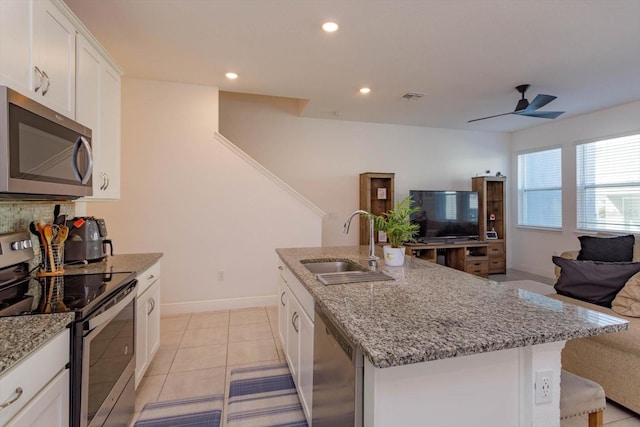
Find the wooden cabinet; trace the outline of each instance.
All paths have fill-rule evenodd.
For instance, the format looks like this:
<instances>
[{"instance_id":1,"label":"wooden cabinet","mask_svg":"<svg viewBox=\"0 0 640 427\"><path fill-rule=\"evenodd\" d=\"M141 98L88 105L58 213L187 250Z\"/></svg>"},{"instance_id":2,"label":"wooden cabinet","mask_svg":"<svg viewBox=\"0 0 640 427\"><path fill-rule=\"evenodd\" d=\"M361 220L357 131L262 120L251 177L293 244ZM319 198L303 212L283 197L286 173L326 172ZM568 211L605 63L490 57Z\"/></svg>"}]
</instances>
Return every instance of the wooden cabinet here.
<instances>
[{"instance_id":1,"label":"wooden cabinet","mask_svg":"<svg viewBox=\"0 0 640 427\"><path fill-rule=\"evenodd\" d=\"M393 209L394 205L394 173L378 173L368 172L360 174L360 209L378 215ZM360 218L360 245L369 245L369 220L361 215ZM374 237L376 243L380 242L377 233Z\"/></svg>"},{"instance_id":2,"label":"wooden cabinet","mask_svg":"<svg viewBox=\"0 0 640 427\"><path fill-rule=\"evenodd\" d=\"M444 254L444 265L456 269L487 278L490 269L489 246L486 242L467 242L465 243L439 244L435 243L411 243L405 244L407 254L415 256L428 261L436 263L438 259L438 253Z\"/></svg>"},{"instance_id":3,"label":"wooden cabinet","mask_svg":"<svg viewBox=\"0 0 640 427\"><path fill-rule=\"evenodd\" d=\"M279 329L281 337L284 333L283 346L286 360L298 392L302 406L308 421L311 422L311 418L313 383L313 355L314 333L314 302L313 298L300 282L293 275L288 268L280 264L281 302L279 316Z\"/></svg>"},{"instance_id":4,"label":"wooden cabinet","mask_svg":"<svg viewBox=\"0 0 640 427\"><path fill-rule=\"evenodd\" d=\"M70 385L68 368L70 347L70 330L65 329L0 377L0 403L13 402L0 411L0 425L17 426L33 425L40 426L69 426L69 391Z\"/></svg>"},{"instance_id":5,"label":"wooden cabinet","mask_svg":"<svg viewBox=\"0 0 640 427\"><path fill-rule=\"evenodd\" d=\"M75 119L75 27L67 17L51 2L47 0L1 0L0 5L0 82L25 95L70 118Z\"/></svg>"},{"instance_id":6,"label":"wooden cabinet","mask_svg":"<svg viewBox=\"0 0 640 427\"><path fill-rule=\"evenodd\" d=\"M472 190L478 192L479 214L480 219L479 224L479 231L480 239L489 243L489 250L488 254L489 260L488 274L506 273L506 178L502 177L496 177L486 176L472 178ZM487 232L495 232L496 239L487 239Z\"/></svg>"},{"instance_id":7,"label":"wooden cabinet","mask_svg":"<svg viewBox=\"0 0 640 427\"><path fill-rule=\"evenodd\" d=\"M160 261L139 275L138 284L136 310L136 352L135 385L137 388L156 353L160 344L160 294L161 290L160 277Z\"/></svg>"},{"instance_id":8,"label":"wooden cabinet","mask_svg":"<svg viewBox=\"0 0 640 427\"><path fill-rule=\"evenodd\" d=\"M92 199L118 199L120 195L120 152L121 138L120 134L121 90L120 75L83 36L79 35L77 45L77 89L76 94L77 116L76 120L92 129L92 149L94 158L93 173L93 194Z\"/></svg>"}]
</instances>

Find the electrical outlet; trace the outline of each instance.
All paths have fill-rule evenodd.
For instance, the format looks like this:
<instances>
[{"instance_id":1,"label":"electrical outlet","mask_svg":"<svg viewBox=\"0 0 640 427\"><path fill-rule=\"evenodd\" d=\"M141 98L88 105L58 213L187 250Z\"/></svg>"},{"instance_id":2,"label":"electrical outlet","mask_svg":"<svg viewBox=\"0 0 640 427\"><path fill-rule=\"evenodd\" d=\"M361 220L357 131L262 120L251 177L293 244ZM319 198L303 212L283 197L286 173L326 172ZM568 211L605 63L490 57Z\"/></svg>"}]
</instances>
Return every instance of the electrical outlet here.
<instances>
[{"instance_id":1,"label":"electrical outlet","mask_svg":"<svg viewBox=\"0 0 640 427\"><path fill-rule=\"evenodd\" d=\"M224 281L224 270L218 270L217 277L218 277L218 281Z\"/></svg>"},{"instance_id":2,"label":"electrical outlet","mask_svg":"<svg viewBox=\"0 0 640 427\"><path fill-rule=\"evenodd\" d=\"M535 403L540 404L550 402L552 401L552 385L553 371L536 371L535 390Z\"/></svg>"}]
</instances>

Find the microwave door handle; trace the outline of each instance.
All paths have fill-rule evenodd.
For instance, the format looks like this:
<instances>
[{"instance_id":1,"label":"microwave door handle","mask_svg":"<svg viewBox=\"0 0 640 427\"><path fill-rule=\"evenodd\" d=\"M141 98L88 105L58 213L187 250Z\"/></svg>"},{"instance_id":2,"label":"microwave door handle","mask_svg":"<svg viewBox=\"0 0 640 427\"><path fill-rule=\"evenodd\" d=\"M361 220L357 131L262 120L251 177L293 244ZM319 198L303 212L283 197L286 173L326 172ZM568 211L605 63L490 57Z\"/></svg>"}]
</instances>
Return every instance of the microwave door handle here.
<instances>
[{"instance_id":1,"label":"microwave door handle","mask_svg":"<svg viewBox=\"0 0 640 427\"><path fill-rule=\"evenodd\" d=\"M87 184L92 174L93 159L92 157L90 144L88 142L83 136L79 136L75 143L73 148L72 159L72 166L74 174L77 180L83 184ZM81 146L85 147L87 154L87 160L88 160L86 169L83 174L81 174L78 167L77 158L78 153Z\"/></svg>"},{"instance_id":2,"label":"microwave door handle","mask_svg":"<svg viewBox=\"0 0 640 427\"><path fill-rule=\"evenodd\" d=\"M96 316L88 321L88 330L91 331L103 324L104 324L110 321L118 315L122 309L132 301L133 301L136 296L136 292L132 291L126 297L110 308L106 311Z\"/></svg>"}]
</instances>

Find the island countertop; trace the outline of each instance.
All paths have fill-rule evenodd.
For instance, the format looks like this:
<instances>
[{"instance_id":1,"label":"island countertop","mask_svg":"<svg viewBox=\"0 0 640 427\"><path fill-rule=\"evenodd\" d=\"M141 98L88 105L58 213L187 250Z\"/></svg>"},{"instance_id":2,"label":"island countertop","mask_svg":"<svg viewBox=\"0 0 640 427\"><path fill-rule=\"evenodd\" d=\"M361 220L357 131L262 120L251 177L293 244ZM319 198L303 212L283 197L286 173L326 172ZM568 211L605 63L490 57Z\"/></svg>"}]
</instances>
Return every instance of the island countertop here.
<instances>
[{"instance_id":1,"label":"island countertop","mask_svg":"<svg viewBox=\"0 0 640 427\"><path fill-rule=\"evenodd\" d=\"M378 266L395 280L324 286L316 280L315 275L307 270L300 261L350 259L367 268L368 247L324 247L275 249L283 262L308 290L317 303L375 367L383 368L540 344L621 331L628 329L628 321L523 290L513 289L503 284L419 259L407 259L404 267L387 267L381 258Z\"/></svg>"}]
</instances>

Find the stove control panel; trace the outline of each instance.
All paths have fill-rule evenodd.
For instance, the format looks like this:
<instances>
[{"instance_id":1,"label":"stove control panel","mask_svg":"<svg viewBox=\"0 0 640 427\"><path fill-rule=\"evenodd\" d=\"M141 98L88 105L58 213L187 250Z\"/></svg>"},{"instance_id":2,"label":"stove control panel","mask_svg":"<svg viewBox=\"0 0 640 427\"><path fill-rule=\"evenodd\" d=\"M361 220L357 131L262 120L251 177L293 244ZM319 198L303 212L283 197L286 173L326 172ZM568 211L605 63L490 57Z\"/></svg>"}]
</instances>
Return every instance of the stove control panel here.
<instances>
[{"instance_id":1,"label":"stove control panel","mask_svg":"<svg viewBox=\"0 0 640 427\"><path fill-rule=\"evenodd\" d=\"M27 231L19 231L5 234L0 234L0 268L2 268L28 261L34 257L33 246L30 233Z\"/></svg>"}]
</instances>

